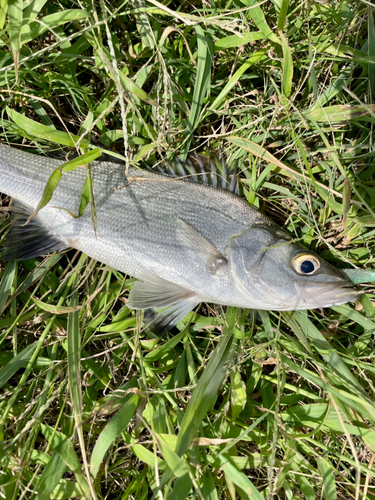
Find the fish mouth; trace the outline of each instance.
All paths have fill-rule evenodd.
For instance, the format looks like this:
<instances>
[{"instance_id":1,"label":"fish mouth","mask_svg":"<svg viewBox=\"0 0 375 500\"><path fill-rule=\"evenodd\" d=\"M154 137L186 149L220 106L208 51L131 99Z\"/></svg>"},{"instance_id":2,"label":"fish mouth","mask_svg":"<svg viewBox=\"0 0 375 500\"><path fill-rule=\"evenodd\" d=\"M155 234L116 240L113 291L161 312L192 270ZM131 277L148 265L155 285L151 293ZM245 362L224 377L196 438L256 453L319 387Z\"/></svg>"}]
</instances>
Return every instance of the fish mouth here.
<instances>
[{"instance_id":1,"label":"fish mouth","mask_svg":"<svg viewBox=\"0 0 375 500\"><path fill-rule=\"evenodd\" d=\"M329 282L318 284L296 284L299 298L299 309L310 309L322 307L322 308L341 305L350 302L356 302L364 292L355 289L353 285L349 280L342 283L335 282Z\"/></svg>"}]
</instances>

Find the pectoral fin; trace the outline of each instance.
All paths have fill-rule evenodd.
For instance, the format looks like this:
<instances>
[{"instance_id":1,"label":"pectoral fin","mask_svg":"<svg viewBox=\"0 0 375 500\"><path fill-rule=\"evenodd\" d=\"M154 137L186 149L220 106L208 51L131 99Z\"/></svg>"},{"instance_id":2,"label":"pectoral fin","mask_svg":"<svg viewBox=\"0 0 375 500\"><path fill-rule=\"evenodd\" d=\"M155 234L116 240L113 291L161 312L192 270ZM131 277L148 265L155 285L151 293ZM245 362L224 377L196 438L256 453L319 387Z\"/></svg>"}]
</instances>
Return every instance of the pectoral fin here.
<instances>
[{"instance_id":1,"label":"pectoral fin","mask_svg":"<svg viewBox=\"0 0 375 500\"><path fill-rule=\"evenodd\" d=\"M178 219L177 236L182 243L184 244L186 252L194 259L193 262L198 259L206 265L209 271L213 274L218 273L223 267L227 265L227 261L225 257L217 251L211 243L188 224L182 220Z\"/></svg>"},{"instance_id":2,"label":"pectoral fin","mask_svg":"<svg viewBox=\"0 0 375 500\"><path fill-rule=\"evenodd\" d=\"M155 333L162 334L168 331L189 313L200 301L195 292L191 291L172 283L157 277L151 276L152 281L136 281L133 288L130 292L129 297L128 307L132 309L141 310L145 309L145 317L146 325L150 327Z\"/></svg>"}]
</instances>

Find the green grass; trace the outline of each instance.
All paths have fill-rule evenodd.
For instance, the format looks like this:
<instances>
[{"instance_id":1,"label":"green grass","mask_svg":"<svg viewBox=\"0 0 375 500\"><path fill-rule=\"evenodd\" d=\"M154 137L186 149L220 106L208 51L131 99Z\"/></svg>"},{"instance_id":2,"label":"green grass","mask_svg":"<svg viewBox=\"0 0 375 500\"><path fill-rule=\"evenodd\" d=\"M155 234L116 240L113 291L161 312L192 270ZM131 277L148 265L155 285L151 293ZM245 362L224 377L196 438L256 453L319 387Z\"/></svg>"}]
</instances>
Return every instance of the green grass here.
<instances>
[{"instance_id":1,"label":"green grass","mask_svg":"<svg viewBox=\"0 0 375 500\"><path fill-rule=\"evenodd\" d=\"M360 303L309 312L259 313L204 305L178 325L178 331L159 339L140 328L135 313L125 306L134 280L74 252L1 266L0 295L0 499L205 499L333 499L375 499L375 440L374 289L370 283ZM245 199L262 209L300 241L340 268L373 269L375 258L375 165L373 159L373 131L375 120L375 29L371 2L359 1L306 2L277 0L260 3L250 0L96 2L7 1L0 1L0 49L1 141L40 150L72 146L89 161L101 151L124 156L128 164L153 163L192 151L224 151L228 163L238 160ZM4 237L9 221L5 215L2 224ZM48 186L59 180L60 170Z\"/></svg>"}]
</instances>

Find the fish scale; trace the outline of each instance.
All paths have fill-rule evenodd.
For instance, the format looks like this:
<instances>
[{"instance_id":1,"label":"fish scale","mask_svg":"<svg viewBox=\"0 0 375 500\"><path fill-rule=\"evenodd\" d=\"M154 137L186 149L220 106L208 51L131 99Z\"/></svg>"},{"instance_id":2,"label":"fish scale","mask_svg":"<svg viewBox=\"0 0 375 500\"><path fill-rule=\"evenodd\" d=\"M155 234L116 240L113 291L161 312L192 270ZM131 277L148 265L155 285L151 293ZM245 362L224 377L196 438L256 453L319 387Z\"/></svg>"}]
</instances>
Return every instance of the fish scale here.
<instances>
[{"instance_id":1,"label":"fish scale","mask_svg":"<svg viewBox=\"0 0 375 500\"><path fill-rule=\"evenodd\" d=\"M130 296L130 306L139 309L163 306L157 321L169 328L201 301L245 307L254 307L268 309L305 309L309 307L323 307L353 299L358 294L342 274L317 257L305 257L318 260L319 267L313 277L299 276L293 266L294 253L309 251L290 241L290 237L267 217L236 195L228 191L208 185L131 167L126 177L123 164L99 161L91 164L93 187L97 216L97 235L94 230L89 206L80 218L73 218L66 210L78 213L81 195L87 173L85 166L64 173L48 205L42 208L33 223L38 232L45 231L46 238L60 242L60 246L75 248L108 265L144 281L136 284ZM0 145L0 191L14 198L29 215L35 210L51 173L63 163L59 160L32 154ZM305 289L313 285L320 288L321 299L308 297ZM13 255L23 257L22 248L13 246ZM18 223L17 234L17 245L22 239L22 227ZM35 241L35 255L38 255L38 241Z\"/></svg>"}]
</instances>

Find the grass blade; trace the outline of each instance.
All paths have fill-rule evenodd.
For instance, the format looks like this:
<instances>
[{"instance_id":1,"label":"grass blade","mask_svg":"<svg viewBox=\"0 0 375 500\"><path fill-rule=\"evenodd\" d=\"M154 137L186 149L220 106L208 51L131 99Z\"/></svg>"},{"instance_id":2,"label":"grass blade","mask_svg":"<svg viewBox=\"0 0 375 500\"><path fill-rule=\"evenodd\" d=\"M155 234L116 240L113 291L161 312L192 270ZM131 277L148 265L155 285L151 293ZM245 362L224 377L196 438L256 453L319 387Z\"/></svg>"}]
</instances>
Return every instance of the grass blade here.
<instances>
[{"instance_id":1,"label":"grass blade","mask_svg":"<svg viewBox=\"0 0 375 500\"><path fill-rule=\"evenodd\" d=\"M253 484L243 472L237 469L237 468L229 456L218 455L221 462L221 468L234 484L240 488L245 494L247 498L255 500L264 500L263 497Z\"/></svg>"},{"instance_id":2,"label":"grass blade","mask_svg":"<svg viewBox=\"0 0 375 500\"><path fill-rule=\"evenodd\" d=\"M90 496L85 495L85 498L98 500L92 483L87 460L82 426L83 422L82 418L83 410L81 378L81 364L80 360L81 356L81 333L79 327L79 311L69 313L68 319L67 340L68 362L68 377L73 410L74 419L76 427L86 475L86 480L88 484L90 492ZM77 306L77 293L74 292L71 301L71 306Z\"/></svg>"},{"instance_id":3,"label":"grass blade","mask_svg":"<svg viewBox=\"0 0 375 500\"><path fill-rule=\"evenodd\" d=\"M287 14L289 6L289 0L281 0L281 5L277 22L277 28L282 31L284 31L285 22L287 17Z\"/></svg>"},{"instance_id":4,"label":"grass blade","mask_svg":"<svg viewBox=\"0 0 375 500\"><path fill-rule=\"evenodd\" d=\"M57 143L58 144L74 147L76 142L79 140L79 137L62 131L57 130L34 121L7 107L6 110L9 117L28 134L38 138ZM89 143L86 139L82 139L80 143L82 147L88 147Z\"/></svg>"},{"instance_id":5,"label":"grass blade","mask_svg":"<svg viewBox=\"0 0 375 500\"><path fill-rule=\"evenodd\" d=\"M15 356L12 360L3 366L0 371L0 388L21 368L25 367L30 360L37 346L37 342L29 345Z\"/></svg>"},{"instance_id":6,"label":"grass blade","mask_svg":"<svg viewBox=\"0 0 375 500\"><path fill-rule=\"evenodd\" d=\"M52 493L57 486L63 475L66 469L66 465L57 452L54 452L50 458L47 464L38 480L36 488L37 494L34 500L50 500Z\"/></svg>"},{"instance_id":7,"label":"grass blade","mask_svg":"<svg viewBox=\"0 0 375 500\"><path fill-rule=\"evenodd\" d=\"M375 30L374 23L373 10L369 5L367 8L368 32L368 56L375 60ZM370 102L373 102L375 98L375 63L369 63L368 68L369 88Z\"/></svg>"},{"instance_id":8,"label":"grass blade","mask_svg":"<svg viewBox=\"0 0 375 500\"><path fill-rule=\"evenodd\" d=\"M291 94L293 79L293 72L294 72L292 55L287 41L284 35L280 29L279 33L282 43L283 60L282 63L282 83L281 87L282 95L286 98L285 103L286 105L288 99Z\"/></svg>"},{"instance_id":9,"label":"grass blade","mask_svg":"<svg viewBox=\"0 0 375 500\"><path fill-rule=\"evenodd\" d=\"M244 4L250 7L249 11L249 15L254 21L257 27L267 38L276 43L280 45L280 41L277 37L272 31L267 23L265 16L261 8L258 4L259 2L256 0L241 0Z\"/></svg>"},{"instance_id":10,"label":"grass blade","mask_svg":"<svg viewBox=\"0 0 375 500\"><path fill-rule=\"evenodd\" d=\"M99 157L101 153L100 149L97 148L61 165L53 171L48 180L43 193L41 200L40 200L36 209L30 216L27 221L26 224L37 216L38 212L50 202L52 198L52 196L60 181L64 172L69 172L80 166L85 165ZM92 189L91 188L90 193L91 202L93 203ZM86 183L83 189L82 197L86 195L85 187ZM84 210L83 206L81 201L80 212ZM88 172L88 178L90 178L90 172ZM73 217L72 212L68 211Z\"/></svg>"},{"instance_id":11,"label":"grass blade","mask_svg":"<svg viewBox=\"0 0 375 500\"><path fill-rule=\"evenodd\" d=\"M184 149L184 156L186 156L190 148L190 144L192 139L192 135L194 131L199 118L205 97L210 92L211 72L211 64L213 52L213 45L212 40L208 33L205 33L200 26L196 26L196 30L198 46L198 58L196 82L193 95L192 103L189 116L187 122L187 126Z\"/></svg>"},{"instance_id":12,"label":"grass blade","mask_svg":"<svg viewBox=\"0 0 375 500\"><path fill-rule=\"evenodd\" d=\"M99 471L100 465L107 451L114 442L127 427L136 410L138 402L138 395L133 394L116 414L108 423L104 429L100 434L95 446L91 457L90 468L91 475L95 478Z\"/></svg>"},{"instance_id":13,"label":"grass blade","mask_svg":"<svg viewBox=\"0 0 375 500\"><path fill-rule=\"evenodd\" d=\"M181 457L188 448L192 440L198 431L202 421L208 410L215 402L218 390L227 372L227 365L233 354L232 348L233 344L233 338L229 327L224 329L223 334L211 358L199 380L190 400L180 427L176 448L176 453Z\"/></svg>"},{"instance_id":14,"label":"grass blade","mask_svg":"<svg viewBox=\"0 0 375 500\"><path fill-rule=\"evenodd\" d=\"M3 273L0 284L0 312L3 311L8 299L12 289L12 285L14 281L16 270L16 265L15 261L10 261L6 266Z\"/></svg>"},{"instance_id":15,"label":"grass blade","mask_svg":"<svg viewBox=\"0 0 375 500\"><path fill-rule=\"evenodd\" d=\"M235 47L239 47L248 43L255 42L253 41L265 39L267 37L260 31L256 32L244 33L240 35L233 35L225 37L219 40L214 43L214 52L221 50Z\"/></svg>"},{"instance_id":16,"label":"grass blade","mask_svg":"<svg viewBox=\"0 0 375 500\"><path fill-rule=\"evenodd\" d=\"M323 495L326 500L337 500L337 493L334 474L332 467L324 458L318 458L317 462L318 464L319 470L322 477L323 483Z\"/></svg>"},{"instance_id":17,"label":"grass blade","mask_svg":"<svg viewBox=\"0 0 375 500\"><path fill-rule=\"evenodd\" d=\"M23 15L23 0L8 0L8 6L9 28L9 35L14 61L16 76L16 80L18 80L19 62L19 57L21 46L21 31Z\"/></svg>"},{"instance_id":18,"label":"grass blade","mask_svg":"<svg viewBox=\"0 0 375 500\"><path fill-rule=\"evenodd\" d=\"M350 105L338 105L316 108L303 114L307 119L316 121L321 123L338 124L343 124L349 121L357 121L368 116L375 117L375 105L372 104L368 105L363 104L354 106Z\"/></svg>"}]
</instances>

